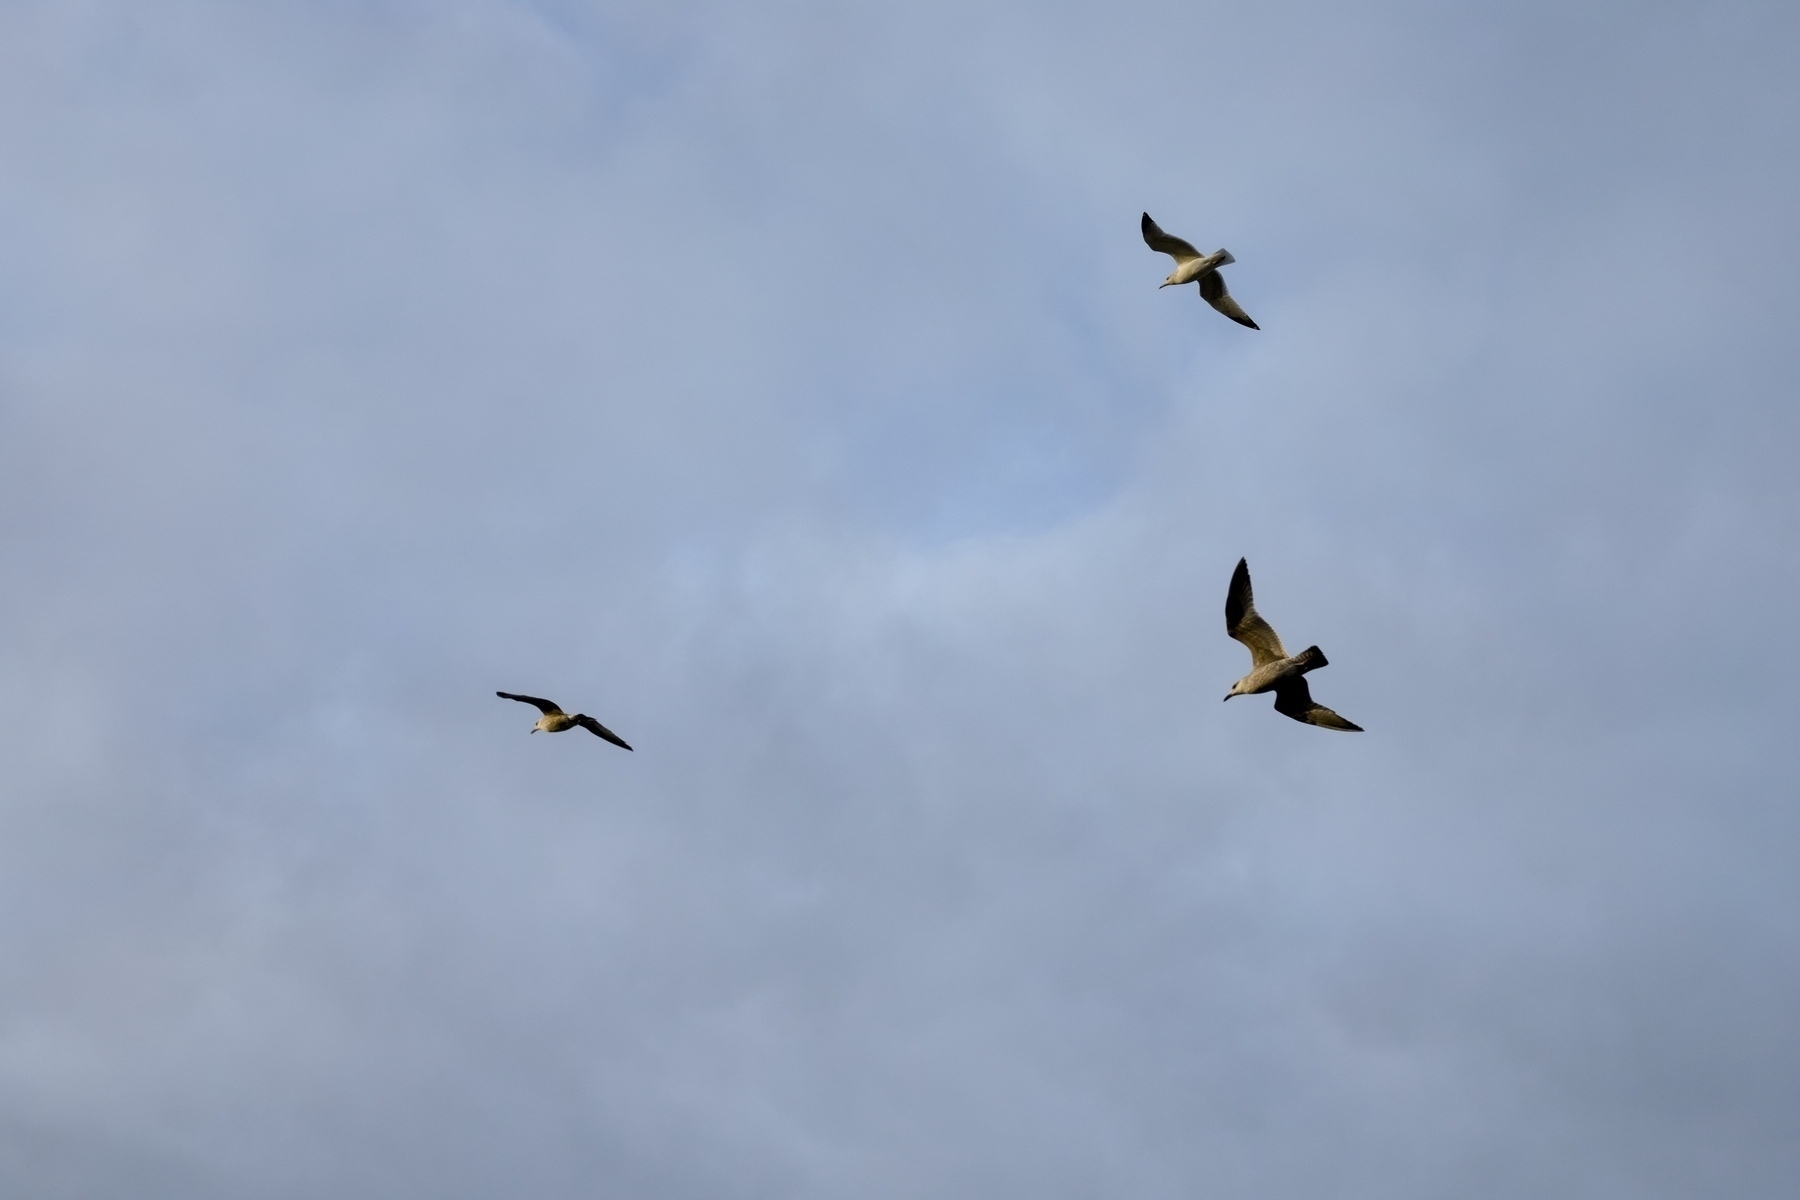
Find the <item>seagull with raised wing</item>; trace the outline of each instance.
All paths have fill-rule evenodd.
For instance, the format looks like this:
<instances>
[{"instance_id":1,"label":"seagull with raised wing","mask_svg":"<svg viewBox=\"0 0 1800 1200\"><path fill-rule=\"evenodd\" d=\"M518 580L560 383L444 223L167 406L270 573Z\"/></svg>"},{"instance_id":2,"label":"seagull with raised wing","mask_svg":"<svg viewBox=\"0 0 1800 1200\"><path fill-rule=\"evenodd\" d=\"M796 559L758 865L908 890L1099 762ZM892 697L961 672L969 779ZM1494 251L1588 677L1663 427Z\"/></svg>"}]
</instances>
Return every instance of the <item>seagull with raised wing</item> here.
<instances>
[{"instance_id":1,"label":"seagull with raised wing","mask_svg":"<svg viewBox=\"0 0 1800 1200\"><path fill-rule=\"evenodd\" d=\"M1287 655L1276 632L1255 610L1247 560L1240 559L1230 582L1225 609L1228 636L1243 643L1252 655L1253 671L1235 683L1224 698L1275 691L1274 710L1300 722L1343 731L1363 731L1360 727L1313 701L1304 674L1328 665L1328 660L1316 644L1293 656Z\"/></svg>"},{"instance_id":2,"label":"seagull with raised wing","mask_svg":"<svg viewBox=\"0 0 1800 1200\"><path fill-rule=\"evenodd\" d=\"M1260 329L1229 294L1218 268L1236 261L1228 250L1222 249L1203 256L1189 242L1166 234L1145 211L1142 216L1141 227L1145 242L1153 250L1171 255L1177 265L1160 287L1178 286L1197 281L1201 297L1215 309L1239 324L1255 329Z\"/></svg>"},{"instance_id":3,"label":"seagull with raised wing","mask_svg":"<svg viewBox=\"0 0 1800 1200\"><path fill-rule=\"evenodd\" d=\"M549 733L562 732L577 726L584 728L599 737L629 751L633 748L593 718L583 714L568 714L552 701L534 697L501 692L496 692L498 697L530 704L538 708L542 714L530 732L543 731Z\"/></svg>"}]
</instances>

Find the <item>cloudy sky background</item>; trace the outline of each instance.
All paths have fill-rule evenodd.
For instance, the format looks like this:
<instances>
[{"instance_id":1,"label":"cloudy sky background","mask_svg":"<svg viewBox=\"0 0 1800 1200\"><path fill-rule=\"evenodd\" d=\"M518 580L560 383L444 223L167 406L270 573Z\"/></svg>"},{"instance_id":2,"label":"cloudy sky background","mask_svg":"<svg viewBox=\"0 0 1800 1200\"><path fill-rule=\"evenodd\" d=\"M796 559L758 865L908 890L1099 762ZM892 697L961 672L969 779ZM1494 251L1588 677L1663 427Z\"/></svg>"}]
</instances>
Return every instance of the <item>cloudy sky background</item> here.
<instances>
[{"instance_id":1,"label":"cloudy sky background","mask_svg":"<svg viewBox=\"0 0 1800 1200\"><path fill-rule=\"evenodd\" d=\"M1800 1190L1800 767L1795 767L1800 417L1800 14L1788 3L667 3L18 1L0 13L0 1193L45 1198L796 1198L1786 1198ZM1247 661L1222 630L1223 587L1241 554L1288 645L1325 647L1314 694L1370 731L1342 737L1221 697ZM1176 234L1238 255L1229 279L1259 334L1172 290L1136 231L1144 208ZM596 715L638 747L525 735L534 715L494 689L544 694Z\"/></svg>"}]
</instances>

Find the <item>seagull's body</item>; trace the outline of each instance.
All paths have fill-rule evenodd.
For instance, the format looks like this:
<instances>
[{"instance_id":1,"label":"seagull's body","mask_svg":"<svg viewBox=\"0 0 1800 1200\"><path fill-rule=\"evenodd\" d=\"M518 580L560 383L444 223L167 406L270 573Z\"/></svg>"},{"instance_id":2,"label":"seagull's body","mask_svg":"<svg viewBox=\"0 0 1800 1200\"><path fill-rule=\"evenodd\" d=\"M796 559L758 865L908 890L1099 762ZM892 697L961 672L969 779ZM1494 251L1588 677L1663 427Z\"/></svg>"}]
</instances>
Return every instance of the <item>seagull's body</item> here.
<instances>
[{"instance_id":1,"label":"seagull's body","mask_svg":"<svg viewBox=\"0 0 1800 1200\"><path fill-rule=\"evenodd\" d=\"M1229 294L1218 268L1236 261L1228 250L1222 249L1203 256L1190 243L1164 233L1147 212L1142 214L1141 227L1145 242L1153 250L1171 255L1177 265L1160 287L1179 286L1198 281L1201 297L1219 312L1240 324L1253 329L1260 329Z\"/></svg>"},{"instance_id":2,"label":"seagull's body","mask_svg":"<svg viewBox=\"0 0 1800 1200\"><path fill-rule=\"evenodd\" d=\"M1288 656L1273 628L1255 611L1247 561L1241 558L1231 579L1225 610L1228 635L1246 646L1252 655L1253 670L1234 684L1225 698L1275 691L1275 711L1301 722L1344 731L1362 731L1360 727L1312 700L1304 674L1329 664L1318 645L1311 646L1297 655Z\"/></svg>"},{"instance_id":3,"label":"seagull's body","mask_svg":"<svg viewBox=\"0 0 1800 1200\"><path fill-rule=\"evenodd\" d=\"M542 714L530 732L559 733L578 726L588 730L597 736L629 751L633 748L594 719L584 714L568 714L552 701L523 695L497 692L498 697L530 704L538 708Z\"/></svg>"}]
</instances>

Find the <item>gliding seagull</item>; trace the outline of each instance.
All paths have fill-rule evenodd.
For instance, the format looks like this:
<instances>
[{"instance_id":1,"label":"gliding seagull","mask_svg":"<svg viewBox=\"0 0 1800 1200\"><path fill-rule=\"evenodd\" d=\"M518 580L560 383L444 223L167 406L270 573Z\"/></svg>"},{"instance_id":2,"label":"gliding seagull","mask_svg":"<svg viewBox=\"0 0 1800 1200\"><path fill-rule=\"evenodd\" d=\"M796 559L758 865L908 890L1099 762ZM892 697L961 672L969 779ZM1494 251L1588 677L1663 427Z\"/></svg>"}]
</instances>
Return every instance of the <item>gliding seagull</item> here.
<instances>
[{"instance_id":1,"label":"gliding seagull","mask_svg":"<svg viewBox=\"0 0 1800 1200\"><path fill-rule=\"evenodd\" d=\"M1231 579L1225 610L1228 635L1246 646L1252 655L1253 670L1235 684L1224 698L1275 691L1274 710L1298 721L1336 730L1363 731L1360 727L1313 701L1303 674L1329 664L1317 644L1290 658L1272 627L1255 611L1247 561L1241 558Z\"/></svg>"},{"instance_id":2,"label":"gliding seagull","mask_svg":"<svg viewBox=\"0 0 1800 1200\"><path fill-rule=\"evenodd\" d=\"M1198 280L1200 295L1216 310L1238 323L1253 329L1260 329L1230 295L1217 268L1237 261L1228 250L1221 249L1209 255L1201 255L1190 243L1165 233L1146 212L1142 215L1141 228L1145 242L1153 250L1171 255L1176 263L1176 268L1160 286L1183 285Z\"/></svg>"},{"instance_id":3,"label":"gliding seagull","mask_svg":"<svg viewBox=\"0 0 1800 1200\"><path fill-rule=\"evenodd\" d=\"M534 725L532 733L542 731L552 733L562 732L577 726L587 729L597 736L629 751L633 748L594 719L584 714L569 715L552 701L528 696L497 692L498 697L531 704L538 708L543 714Z\"/></svg>"}]
</instances>

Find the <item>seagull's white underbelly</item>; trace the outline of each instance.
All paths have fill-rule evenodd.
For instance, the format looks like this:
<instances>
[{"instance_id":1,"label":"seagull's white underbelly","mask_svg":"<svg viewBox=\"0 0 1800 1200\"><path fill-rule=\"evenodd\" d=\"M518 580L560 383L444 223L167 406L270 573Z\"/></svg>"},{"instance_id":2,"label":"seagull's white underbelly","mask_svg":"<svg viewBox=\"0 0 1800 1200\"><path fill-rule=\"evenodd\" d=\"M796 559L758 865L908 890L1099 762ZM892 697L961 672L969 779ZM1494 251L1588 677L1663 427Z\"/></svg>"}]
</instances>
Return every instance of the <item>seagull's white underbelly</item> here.
<instances>
[{"instance_id":1,"label":"seagull's white underbelly","mask_svg":"<svg viewBox=\"0 0 1800 1200\"><path fill-rule=\"evenodd\" d=\"M1243 689L1248 694L1258 694L1272 690L1284 679L1297 673L1297 662L1291 657L1254 669L1241 683L1249 685Z\"/></svg>"},{"instance_id":2,"label":"seagull's white underbelly","mask_svg":"<svg viewBox=\"0 0 1800 1200\"><path fill-rule=\"evenodd\" d=\"M1176 272L1176 284L1183 285L1192 282L1215 268L1216 255L1199 259L1195 259L1183 264Z\"/></svg>"}]
</instances>

